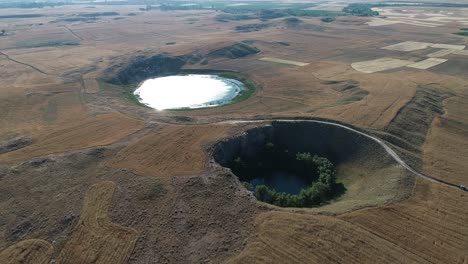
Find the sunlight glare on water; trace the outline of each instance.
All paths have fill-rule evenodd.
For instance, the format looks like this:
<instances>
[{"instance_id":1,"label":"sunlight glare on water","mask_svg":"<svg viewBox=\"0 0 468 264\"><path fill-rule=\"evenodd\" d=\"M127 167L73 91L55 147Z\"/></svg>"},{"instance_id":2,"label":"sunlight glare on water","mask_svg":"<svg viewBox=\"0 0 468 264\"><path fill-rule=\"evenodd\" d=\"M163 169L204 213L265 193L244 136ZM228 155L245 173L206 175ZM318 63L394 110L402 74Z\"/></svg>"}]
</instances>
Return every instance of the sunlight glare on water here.
<instances>
[{"instance_id":1,"label":"sunlight glare on water","mask_svg":"<svg viewBox=\"0 0 468 264\"><path fill-rule=\"evenodd\" d=\"M229 103L244 89L244 85L240 82L236 80L224 78L214 75L201 75L192 74L188 75L181 75L162 77L147 80L133 93L138 97L140 102L150 107L158 110L188 108L192 109L208 107L213 107L223 105Z\"/></svg>"}]
</instances>

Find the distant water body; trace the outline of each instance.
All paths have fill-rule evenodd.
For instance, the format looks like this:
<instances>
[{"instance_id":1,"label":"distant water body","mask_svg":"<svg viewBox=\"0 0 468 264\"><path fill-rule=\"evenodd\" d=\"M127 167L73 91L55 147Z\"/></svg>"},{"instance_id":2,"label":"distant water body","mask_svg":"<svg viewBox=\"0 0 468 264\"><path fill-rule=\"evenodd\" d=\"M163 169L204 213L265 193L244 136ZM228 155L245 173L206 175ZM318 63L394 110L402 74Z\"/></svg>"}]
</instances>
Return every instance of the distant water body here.
<instances>
[{"instance_id":1,"label":"distant water body","mask_svg":"<svg viewBox=\"0 0 468 264\"><path fill-rule=\"evenodd\" d=\"M225 78L215 75L206 75L191 74L187 75L179 75L155 78L146 80L134 93L139 99L140 102L150 107L158 110L173 109L194 109L220 106L232 102L240 93L245 87L242 82L232 79Z\"/></svg>"}]
</instances>

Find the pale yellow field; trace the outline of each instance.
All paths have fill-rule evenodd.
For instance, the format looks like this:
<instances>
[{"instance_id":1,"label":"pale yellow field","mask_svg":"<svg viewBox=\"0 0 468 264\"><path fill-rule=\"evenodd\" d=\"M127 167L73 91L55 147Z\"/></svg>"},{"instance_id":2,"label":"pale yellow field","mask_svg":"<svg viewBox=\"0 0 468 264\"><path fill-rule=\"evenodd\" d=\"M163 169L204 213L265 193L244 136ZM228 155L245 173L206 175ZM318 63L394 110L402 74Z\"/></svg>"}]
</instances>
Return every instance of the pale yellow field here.
<instances>
[{"instance_id":1,"label":"pale yellow field","mask_svg":"<svg viewBox=\"0 0 468 264\"><path fill-rule=\"evenodd\" d=\"M414 63L413 61L396 59L392 58L379 58L381 59L377 59L368 61L356 62L351 64L351 67L356 70L360 72L367 73L373 73L388 70L394 69L409 65Z\"/></svg>"},{"instance_id":2,"label":"pale yellow field","mask_svg":"<svg viewBox=\"0 0 468 264\"><path fill-rule=\"evenodd\" d=\"M464 45L458 45L442 44L434 44L430 46L433 48L447 49L454 50L464 50L466 46Z\"/></svg>"},{"instance_id":3,"label":"pale yellow field","mask_svg":"<svg viewBox=\"0 0 468 264\"><path fill-rule=\"evenodd\" d=\"M418 50L425 49L431 46L433 44L431 43L423 42L409 41L405 41L407 42L403 42L388 46L382 47L382 49L389 50L402 51L406 52Z\"/></svg>"},{"instance_id":4,"label":"pale yellow field","mask_svg":"<svg viewBox=\"0 0 468 264\"><path fill-rule=\"evenodd\" d=\"M286 64L298 66L305 66L309 64L310 63L299 62L295 61L287 60L276 58L265 57L260 59L262 61L274 62L277 63Z\"/></svg>"},{"instance_id":5,"label":"pale yellow field","mask_svg":"<svg viewBox=\"0 0 468 264\"><path fill-rule=\"evenodd\" d=\"M428 57L433 58L437 58L446 56L451 54L455 51L448 49L444 49L428 54Z\"/></svg>"},{"instance_id":6,"label":"pale yellow field","mask_svg":"<svg viewBox=\"0 0 468 264\"><path fill-rule=\"evenodd\" d=\"M430 58L411 64L405 66L407 67L419 69L428 69L432 67L436 66L443 63L447 61L447 59L433 58Z\"/></svg>"}]
</instances>

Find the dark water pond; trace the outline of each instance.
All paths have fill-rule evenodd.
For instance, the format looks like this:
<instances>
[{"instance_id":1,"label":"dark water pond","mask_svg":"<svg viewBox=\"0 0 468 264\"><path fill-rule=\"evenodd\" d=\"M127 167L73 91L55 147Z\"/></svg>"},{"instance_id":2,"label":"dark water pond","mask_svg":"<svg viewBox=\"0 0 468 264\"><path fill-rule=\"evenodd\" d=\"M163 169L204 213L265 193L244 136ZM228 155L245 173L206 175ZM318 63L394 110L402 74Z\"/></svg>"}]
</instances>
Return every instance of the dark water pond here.
<instances>
[{"instance_id":1,"label":"dark water pond","mask_svg":"<svg viewBox=\"0 0 468 264\"><path fill-rule=\"evenodd\" d=\"M300 190L307 187L310 183L302 177L285 171L271 171L252 179L250 182L254 190L257 185L265 185L271 189L274 189L279 192L284 192L292 194L299 194Z\"/></svg>"}]
</instances>

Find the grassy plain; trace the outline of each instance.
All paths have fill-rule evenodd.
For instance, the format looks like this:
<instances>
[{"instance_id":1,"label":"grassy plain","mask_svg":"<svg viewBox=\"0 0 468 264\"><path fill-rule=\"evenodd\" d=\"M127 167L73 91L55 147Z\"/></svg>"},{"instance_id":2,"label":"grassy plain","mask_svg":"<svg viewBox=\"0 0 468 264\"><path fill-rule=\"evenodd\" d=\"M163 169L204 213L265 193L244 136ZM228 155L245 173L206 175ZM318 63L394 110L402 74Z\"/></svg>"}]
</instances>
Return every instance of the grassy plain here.
<instances>
[{"instance_id":1,"label":"grassy plain","mask_svg":"<svg viewBox=\"0 0 468 264\"><path fill-rule=\"evenodd\" d=\"M468 263L467 193L418 178L411 189L389 187L379 199L368 201L366 208L349 211L355 201L377 196L372 186L383 183L370 174L362 175L356 170L342 179L349 188L367 190L360 196L350 196L336 208L307 210L274 208L259 203L226 171L215 169L210 158L210 145L221 139L237 135L258 124L235 124L221 121L236 119L272 118L325 118L347 123L379 136L405 157L410 157L416 169L441 180L467 185L468 100L467 81L468 57L460 47L468 44L466 38L452 34L461 27L447 18L454 11L457 17L465 11L426 6L423 22L404 18L393 18L407 23L384 23L376 27L367 25L373 18L338 16L335 22L323 23L319 17L301 16L299 23L286 23L283 17L267 19L271 26L252 32L237 32L235 27L262 22L258 19L218 21L220 13L212 10L140 10L142 5L76 5L28 9L0 9L0 27L7 33L0 37L0 146L20 136L32 137L31 144L0 156L0 262L25 263L72 263L80 261L102 263L199 263L203 262L374 263ZM124 67L132 57L145 58L157 54L190 58L182 69L234 71L248 77L261 88L247 99L224 107L191 111L158 111L140 106L127 99L120 89L99 85L110 67ZM379 58L394 58L405 64L423 60L440 49L454 48L451 54L434 54L449 61L430 67L384 69L376 73L357 72L351 64L364 61L374 62L365 66L367 72L383 67ZM259 48L259 53L237 58L218 56L206 57L210 52L240 42ZM85 21L67 20L77 13L116 12L122 20L108 15ZM259 60L265 57L305 63L300 66ZM421 15L421 8L406 7L399 13ZM74 45L58 45L57 37L77 40ZM415 42L444 44L437 47L407 45ZM420 144L406 140L422 133L424 141ZM391 200L401 192L410 192L408 199ZM439 10L445 13L444 19L431 19ZM375 173L401 173L400 167ZM356 98L350 89L368 92ZM400 48L380 49L395 44Z\"/></svg>"}]
</instances>

